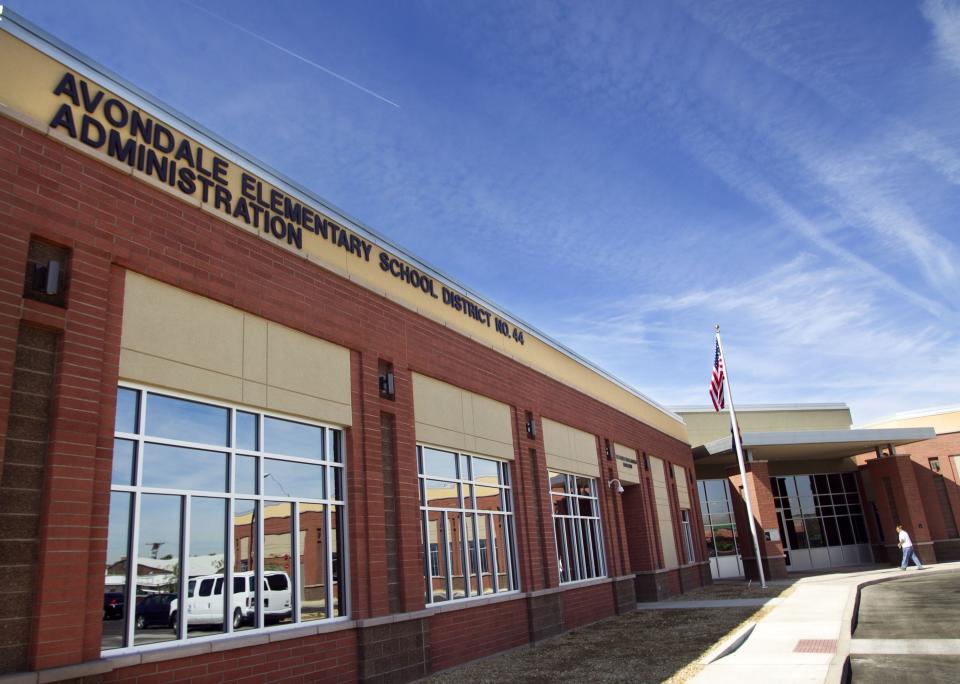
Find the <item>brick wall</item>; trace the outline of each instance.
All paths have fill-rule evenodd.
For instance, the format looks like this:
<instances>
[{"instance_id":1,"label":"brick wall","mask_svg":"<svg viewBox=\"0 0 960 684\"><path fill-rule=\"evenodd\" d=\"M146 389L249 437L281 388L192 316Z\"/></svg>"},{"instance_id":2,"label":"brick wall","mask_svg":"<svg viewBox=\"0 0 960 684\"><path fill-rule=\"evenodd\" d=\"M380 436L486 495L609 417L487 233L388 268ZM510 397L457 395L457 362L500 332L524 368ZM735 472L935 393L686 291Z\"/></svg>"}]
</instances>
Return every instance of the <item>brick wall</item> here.
<instances>
[{"instance_id":1,"label":"brick wall","mask_svg":"<svg viewBox=\"0 0 960 684\"><path fill-rule=\"evenodd\" d=\"M566 591L562 594L563 606L563 623L565 629L570 629L599 620L615 613L614 598L611 588L607 583L579 588L573 588Z\"/></svg>"},{"instance_id":2,"label":"brick wall","mask_svg":"<svg viewBox=\"0 0 960 684\"><path fill-rule=\"evenodd\" d=\"M520 600L483 605L475 608L436 613L430 619L432 669L436 671L453 665L525 644L529 639L526 602Z\"/></svg>"}]
</instances>

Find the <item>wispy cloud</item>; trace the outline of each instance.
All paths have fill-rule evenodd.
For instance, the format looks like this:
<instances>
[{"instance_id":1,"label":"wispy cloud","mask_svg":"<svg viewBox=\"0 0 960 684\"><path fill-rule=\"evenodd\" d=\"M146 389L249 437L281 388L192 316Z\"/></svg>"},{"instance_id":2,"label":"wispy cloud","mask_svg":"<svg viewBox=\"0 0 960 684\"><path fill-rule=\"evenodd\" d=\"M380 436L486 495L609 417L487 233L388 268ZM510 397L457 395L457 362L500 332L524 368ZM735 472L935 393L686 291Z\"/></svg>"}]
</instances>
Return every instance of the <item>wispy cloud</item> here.
<instances>
[{"instance_id":1,"label":"wispy cloud","mask_svg":"<svg viewBox=\"0 0 960 684\"><path fill-rule=\"evenodd\" d=\"M960 3L950 0L926 0L923 4L923 14L929 21L934 33L936 47L941 58L955 69L960 70Z\"/></svg>"}]
</instances>

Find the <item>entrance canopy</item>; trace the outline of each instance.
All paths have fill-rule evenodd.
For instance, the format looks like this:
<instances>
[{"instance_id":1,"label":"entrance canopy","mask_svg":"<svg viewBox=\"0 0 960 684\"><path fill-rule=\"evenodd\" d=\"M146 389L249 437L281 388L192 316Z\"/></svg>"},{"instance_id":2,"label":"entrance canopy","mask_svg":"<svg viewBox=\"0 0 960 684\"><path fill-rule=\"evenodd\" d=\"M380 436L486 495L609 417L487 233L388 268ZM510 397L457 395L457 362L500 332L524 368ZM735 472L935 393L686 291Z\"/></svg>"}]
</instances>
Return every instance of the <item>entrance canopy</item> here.
<instances>
[{"instance_id":1,"label":"entrance canopy","mask_svg":"<svg viewBox=\"0 0 960 684\"><path fill-rule=\"evenodd\" d=\"M933 428L927 427L911 428L855 429L813 430L787 432L746 432L741 435L745 458L752 460L779 461L811 461L850 457L880 448L897 447L934 438L936 434ZM736 463L736 454L731 437L727 436L693 448L696 465L723 465Z\"/></svg>"}]
</instances>

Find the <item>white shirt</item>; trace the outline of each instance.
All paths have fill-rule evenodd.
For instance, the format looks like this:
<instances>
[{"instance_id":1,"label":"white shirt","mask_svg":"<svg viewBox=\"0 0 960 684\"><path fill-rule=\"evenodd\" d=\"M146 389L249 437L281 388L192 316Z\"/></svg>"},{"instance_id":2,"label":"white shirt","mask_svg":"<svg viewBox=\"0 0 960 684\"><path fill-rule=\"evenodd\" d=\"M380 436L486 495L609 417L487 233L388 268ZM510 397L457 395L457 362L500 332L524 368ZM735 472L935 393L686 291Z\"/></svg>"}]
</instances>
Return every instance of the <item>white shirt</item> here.
<instances>
[{"instance_id":1,"label":"white shirt","mask_svg":"<svg viewBox=\"0 0 960 684\"><path fill-rule=\"evenodd\" d=\"M899 542L902 547L912 547L912 541L909 535L904 529L899 532Z\"/></svg>"}]
</instances>

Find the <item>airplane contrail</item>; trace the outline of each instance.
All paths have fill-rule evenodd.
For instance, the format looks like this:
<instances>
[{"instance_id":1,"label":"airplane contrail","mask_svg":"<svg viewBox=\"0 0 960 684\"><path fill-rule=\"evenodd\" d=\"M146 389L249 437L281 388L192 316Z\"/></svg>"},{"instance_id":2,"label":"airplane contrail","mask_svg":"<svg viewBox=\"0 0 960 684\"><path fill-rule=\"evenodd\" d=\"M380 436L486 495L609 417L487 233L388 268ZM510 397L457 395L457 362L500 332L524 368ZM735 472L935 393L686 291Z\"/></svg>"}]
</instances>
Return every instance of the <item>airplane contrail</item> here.
<instances>
[{"instance_id":1,"label":"airplane contrail","mask_svg":"<svg viewBox=\"0 0 960 684\"><path fill-rule=\"evenodd\" d=\"M400 108L400 105L353 81L276 43L246 28L188 0L181 0L186 4L213 17L218 20L263 42L305 63L318 69L327 74L352 86L396 108Z\"/></svg>"}]
</instances>

